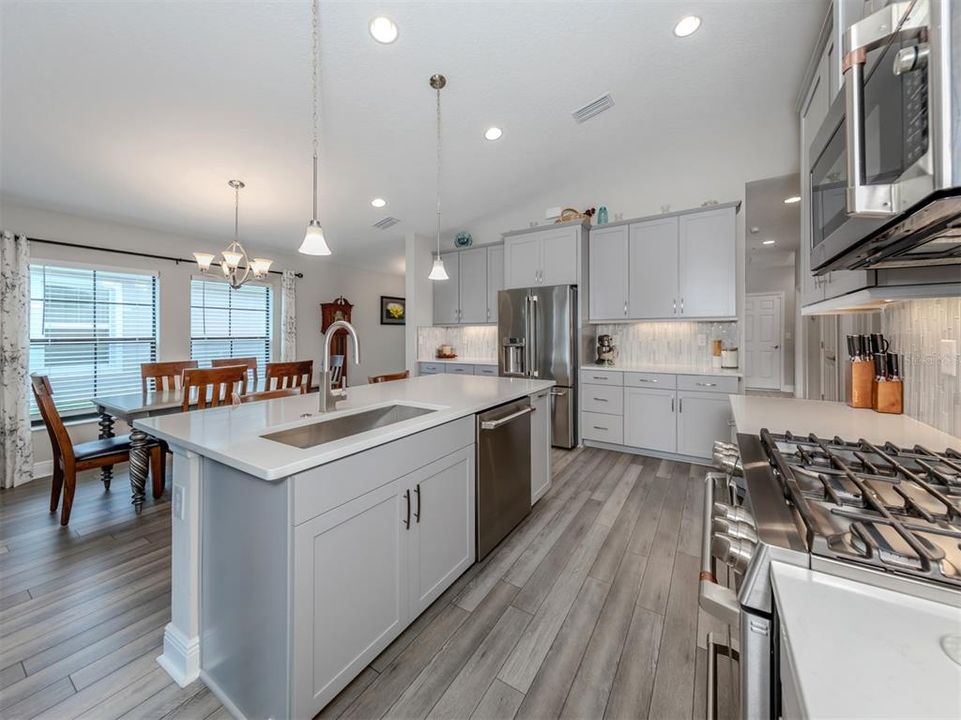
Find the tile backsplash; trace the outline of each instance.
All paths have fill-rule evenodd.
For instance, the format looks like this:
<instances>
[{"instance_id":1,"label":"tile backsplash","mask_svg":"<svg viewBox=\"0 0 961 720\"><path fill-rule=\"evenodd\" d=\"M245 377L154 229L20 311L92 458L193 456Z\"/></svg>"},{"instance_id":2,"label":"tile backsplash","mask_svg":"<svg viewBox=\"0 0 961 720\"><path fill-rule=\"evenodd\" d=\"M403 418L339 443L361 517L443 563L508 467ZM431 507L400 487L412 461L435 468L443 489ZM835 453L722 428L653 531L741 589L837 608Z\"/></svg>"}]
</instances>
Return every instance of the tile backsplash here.
<instances>
[{"instance_id":1,"label":"tile backsplash","mask_svg":"<svg viewBox=\"0 0 961 720\"><path fill-rule=\"evenodd\" d=\"M430 359L435 357L437 348L441 345L451 345L459 357L496 362L497 356L496 340L497 336L497 327L493 325L479 325L477 326L443 327L418 327L418 359Z\"/></svg>"},{"instance_id":2,"label":"tile backsplash","mask_svg":"<svg viewBox=\"0 0 961 720\"><path fill-rule=\"evenodd\" d=\"M614 344L619 348L618 364L629 365L688 365L693 367L706 368L711 367L710 342L713 337L727 337L734 346L738 346L738 326L736 322L645 322L647 323L601 324L595 326L597 335L608 334L612 336ZM706 343L701 347L698 343L698 335L705 335Z\"/></svg>"},{"instance_id":3,"label":"tile backsplash","mask_svg":"<svg viewBox=\"0 0 961 720\"><path fill-rule=\"evenodd\" d=\"M903 354L904 398L904 412L914 418L956 436L961 435L961 379L961 298L946 298L895 303L883 308L881 315L881 330L891 342L890 351ZM954 341L955 353L951 354L942 340ZM943 371L952 368L954 373Z\"/></svg>"}]
</instances>

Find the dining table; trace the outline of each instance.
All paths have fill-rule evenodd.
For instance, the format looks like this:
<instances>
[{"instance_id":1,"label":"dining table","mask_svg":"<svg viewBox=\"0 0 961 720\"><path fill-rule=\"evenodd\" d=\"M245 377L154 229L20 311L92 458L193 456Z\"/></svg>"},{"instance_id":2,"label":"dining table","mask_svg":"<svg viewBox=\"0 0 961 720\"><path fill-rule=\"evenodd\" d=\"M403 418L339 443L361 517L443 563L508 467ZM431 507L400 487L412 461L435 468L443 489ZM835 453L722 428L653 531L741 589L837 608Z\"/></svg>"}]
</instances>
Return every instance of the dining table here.
<instances>
[{"instance_id":1,"label":"dining table","mask_svg":"<svg viewBox=\"0 0 961 720\"><path fill-rule=\"evenodd\" d=\"M99 396L92 399L99 416L99 435L101 439L114 437L114 426L118 418L130 426L129 478L132 495L132 501L137 513L141 513L145 499L145 490L149 464L149 435L143 431L132 426L135 419L183 412L182 405L183 392L181 388L111 395ZM101 472L105 486L109 487L112 476L112 467L104 467ZM194 408L197 402L195 393L190 397L189 405ZM254 388L259 391L265 389L263 379ZM162 495L163 482L158 486ZM315 391L317 387L312 387L310 391Z\"/></svg>"}]
</instances>

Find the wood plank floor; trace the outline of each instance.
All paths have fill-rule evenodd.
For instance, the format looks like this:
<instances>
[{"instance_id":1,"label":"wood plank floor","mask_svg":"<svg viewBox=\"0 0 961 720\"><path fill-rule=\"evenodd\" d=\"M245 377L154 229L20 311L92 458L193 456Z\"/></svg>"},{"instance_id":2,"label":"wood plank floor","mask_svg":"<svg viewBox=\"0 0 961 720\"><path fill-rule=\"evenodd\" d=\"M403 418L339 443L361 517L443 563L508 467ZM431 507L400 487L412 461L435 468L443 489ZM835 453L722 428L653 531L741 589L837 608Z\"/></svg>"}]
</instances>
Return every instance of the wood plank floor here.
<instances>
[{"instance_id":1,"label":"wood plank floor","mask_svg":"<svg viewBox=\"0 0 961 720\"><path fill-rule=\"evenodd\" d=\"M554 452L554 485L526 520L488 558L470 569L319 715L324 718L702 718L704 714L705 633L712 623L696 608L704 468L595 449ZM0 718L223 718L229 715L201 682L179 689L156 663L169 613L170 571L170 520L168 499L148 500L142 517L133 514L125 472L116 474L111 492L104 492L96 473L87 473L79 484L70 527L61 529L48 509L48 479L0 492Z\"/></svg>"}]
</instances>

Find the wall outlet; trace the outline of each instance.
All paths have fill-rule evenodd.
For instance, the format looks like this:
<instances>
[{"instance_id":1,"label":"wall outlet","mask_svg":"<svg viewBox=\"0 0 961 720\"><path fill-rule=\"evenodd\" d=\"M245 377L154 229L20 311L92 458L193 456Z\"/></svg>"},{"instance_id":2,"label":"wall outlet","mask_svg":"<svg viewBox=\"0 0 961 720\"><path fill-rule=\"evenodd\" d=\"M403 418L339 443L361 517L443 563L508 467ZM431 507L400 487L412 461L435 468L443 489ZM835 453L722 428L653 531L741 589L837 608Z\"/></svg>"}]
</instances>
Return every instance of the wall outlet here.
<instances>
[{"instance_id":1,"label":"wall outlet","mask_svg":"<svg viewBox=\"0 0 961 720\"><path fill-rule=\"evenodd\" d=\"M185 487L175 484L173 490L173 506L172 511L174 519L185 520Z\"/></svg>"},{"instance_id":2,"label":"wall outlet","mask_svg":"<svg viewBox=\"0 0 961 720\"><path fill-rule=\"evenodd\" d=\"M942 339L940 342L940 369L942 374L953 377L957 375L957 341L953 339Z\"/></svg>"},{"instance_id":3,"label":"wall outlet","mask_svg":"<svg viewBox=\"0 0 961 720\"><path fill-rule=\"evenodd\" d=\"M697 334L697 347L706 347L707 343L707 339L706 334Z\"/></svg>"}]
</instances>

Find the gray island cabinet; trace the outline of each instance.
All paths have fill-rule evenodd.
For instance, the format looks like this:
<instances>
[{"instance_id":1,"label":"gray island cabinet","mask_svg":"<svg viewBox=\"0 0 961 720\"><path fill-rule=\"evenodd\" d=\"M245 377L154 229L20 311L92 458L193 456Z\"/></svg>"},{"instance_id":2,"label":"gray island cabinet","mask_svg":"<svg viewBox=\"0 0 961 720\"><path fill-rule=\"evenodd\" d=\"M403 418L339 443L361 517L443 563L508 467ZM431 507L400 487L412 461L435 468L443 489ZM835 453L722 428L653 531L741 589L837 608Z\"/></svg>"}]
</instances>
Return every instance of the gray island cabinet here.
<instances>
[{"instance_id":1,"label":"gray island cabinet","mask_svg":"<svg viewBox=\"0 0 961 720\"><path fill-rule=\"evenodd\" d=\"M218 463L206 469L203 494L202 625L204 629L203 678L231 700L239 713L249 718L312 717L365 667L474 561L474 418L469 416L270 484Z\"/></svg>"},{"instance_id":2,"label":"gray island cabinet","mask_svg":"<svg viewBox=\"0 0 961 720\"><path fill-rule=\"evenodd\" d=\"M165 628L163 653L157 660L182 687L201 678L236 718L312 718L476 561L476 414L529 396L537 414L553 381L444 374L353 388L335 412L319 413L315 394L137 420L135 426L166 441L173 451L171 621ZM531 448L539 466L549 462L549 434L537 432ZM359 417L396 417L390 424L356 430ZM336 427L356 429L337 435Z\"/></svg>"}]
</instances>

